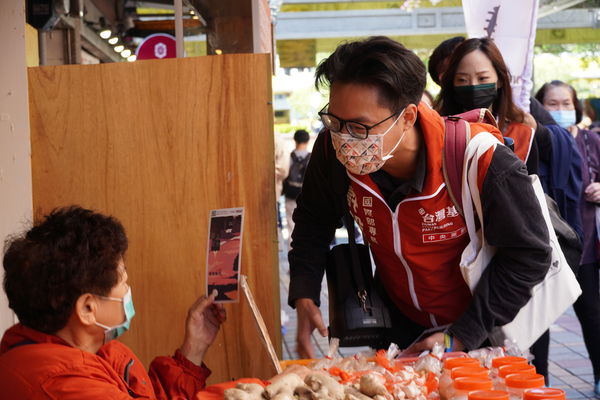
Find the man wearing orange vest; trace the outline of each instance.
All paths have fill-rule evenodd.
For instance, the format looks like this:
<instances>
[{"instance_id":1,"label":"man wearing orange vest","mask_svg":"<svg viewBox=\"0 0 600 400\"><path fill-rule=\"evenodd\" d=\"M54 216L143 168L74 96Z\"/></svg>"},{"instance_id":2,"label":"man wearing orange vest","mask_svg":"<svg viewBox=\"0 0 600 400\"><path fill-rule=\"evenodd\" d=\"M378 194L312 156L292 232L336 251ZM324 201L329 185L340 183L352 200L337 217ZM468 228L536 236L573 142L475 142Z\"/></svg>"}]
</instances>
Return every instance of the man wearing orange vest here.
<instances>
[{"instance_id":1,"label":"man wearing orange vest","mask_svg":"<svg viewBox=\"0 0 600 400\"><path fill-rule=\"evenodd\" d=\"M435 333L416 344L414 351L429 348L436 342L443 342L444 334L452 338L455 350L475 349L484 342L493 328L510 322L529 299L531 287L543 280L549 267L550 253L547 230L525 166L507 147L500 145L481 156L478 183L482 201L487 242L498 250L472 295L463 279L459 267L460 255L468 243L464 220L458 212L447 191L442 170L442 159L444 140L444 121L437 113L419 101L424 90L426 75L425 66L415 54L400 44L386 37L374 37L367 40L340 45L333 54L319 65L316 74L317 86L330 85L329 104L319 113L325 128L316 140L294 216L295 225L289 256L291 277L288 302L298 313L298 352L301 357L312 358L314 354L309 336L315 328L324 336L328 334L319 309L320 289L330 242L346 210L354 217L371 249L376 266L376 276L389 303L394 330L390 339L404 349L427 328L450 324L444 333ZM471 136L487 130L500 139L502 135L494 126L478 123L471 123Z\"/></svg>"}]
</instances>

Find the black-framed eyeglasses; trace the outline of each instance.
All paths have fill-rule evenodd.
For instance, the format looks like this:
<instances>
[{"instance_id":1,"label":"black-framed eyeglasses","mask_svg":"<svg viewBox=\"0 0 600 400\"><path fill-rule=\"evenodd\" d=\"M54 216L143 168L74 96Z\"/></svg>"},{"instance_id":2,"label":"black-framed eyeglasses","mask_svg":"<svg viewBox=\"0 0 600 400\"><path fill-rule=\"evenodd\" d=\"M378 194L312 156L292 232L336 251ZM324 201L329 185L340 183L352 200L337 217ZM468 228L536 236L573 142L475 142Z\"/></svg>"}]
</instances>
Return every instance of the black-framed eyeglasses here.
<instances>
[{"instance_id":1,"label":"black-framed eyeglasses","mask_svg":"<svg viewBox=\"0 0 600 400\"><path fill-rule=\"evenodd\" d=\"M327 104L318 114L325 127L331 131L336 132L341 132L345 126L349 134L354 137L360 139L367 139L370 130L388 120L398 115L400 112L396 112L376 124L370 126L359 122L348 120L343 120L336 116L325 111L328 106Z\"/></svg>"}]
</instances>

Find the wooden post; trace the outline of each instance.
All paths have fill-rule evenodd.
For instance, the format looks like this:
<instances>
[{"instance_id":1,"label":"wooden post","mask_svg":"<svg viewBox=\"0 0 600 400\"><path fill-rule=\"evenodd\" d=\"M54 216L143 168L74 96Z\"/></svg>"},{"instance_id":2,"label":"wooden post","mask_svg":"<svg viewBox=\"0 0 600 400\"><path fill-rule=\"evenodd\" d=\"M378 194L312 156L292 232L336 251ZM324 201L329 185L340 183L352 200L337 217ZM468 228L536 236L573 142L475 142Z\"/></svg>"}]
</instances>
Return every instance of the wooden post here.
<instances>
[{"instance_id":1,"label":"wooden post","mask_svg":"<svg viewBox=\"0 0 600 400\"><path fill-rule=\"evenodd\" d=\"M208 55L235 53L272 53L271 24L270 11L267 0L223 0L216 2L208 0L191 0L195 7L207 23L207 51Z\"/></svg>"}]
</instances>

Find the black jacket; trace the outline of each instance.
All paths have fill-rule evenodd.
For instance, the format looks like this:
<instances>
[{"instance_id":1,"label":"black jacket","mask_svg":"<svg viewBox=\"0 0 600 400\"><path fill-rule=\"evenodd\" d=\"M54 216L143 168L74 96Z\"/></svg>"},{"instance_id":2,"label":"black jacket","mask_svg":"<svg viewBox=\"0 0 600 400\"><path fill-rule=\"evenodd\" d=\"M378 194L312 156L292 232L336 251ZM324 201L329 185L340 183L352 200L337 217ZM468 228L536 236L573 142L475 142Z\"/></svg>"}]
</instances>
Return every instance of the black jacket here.
<instances>
[{"instance_id":1,"label":"black jacket","mask_svg":"<svg viewBox=\"0 0 600 400\"><path fill-rule=\"evenodd\" d=\"M458 338L469 350L479 347L493 327L504 325L512 320L530 297L530 289L544 278L549 266L551 249L548 245L548 233L525 166L509 149L499 145L494 154L483 185L481 196L486 227L485 232L488 243L498 248L497 253L481 277L470 304L460 318L451 325L449 332ZM309 298L320 306L319 295L329 246L337 228L341 227L341 219L347 207L346 197L349 181L345 168L336 158L328 133L321 131L315 143L303 186L293 217L295 224L289 256L290 272L291 276L288 303L293 308L297 298ZM387 202L393 209L406 194L401 192L415 191L426 177L424 173L417 173L410 182L398 182L382 170L370 175L381 189ZM421 153L421 157L429 156L425 148Z\"/></svg>"}]
</instances>

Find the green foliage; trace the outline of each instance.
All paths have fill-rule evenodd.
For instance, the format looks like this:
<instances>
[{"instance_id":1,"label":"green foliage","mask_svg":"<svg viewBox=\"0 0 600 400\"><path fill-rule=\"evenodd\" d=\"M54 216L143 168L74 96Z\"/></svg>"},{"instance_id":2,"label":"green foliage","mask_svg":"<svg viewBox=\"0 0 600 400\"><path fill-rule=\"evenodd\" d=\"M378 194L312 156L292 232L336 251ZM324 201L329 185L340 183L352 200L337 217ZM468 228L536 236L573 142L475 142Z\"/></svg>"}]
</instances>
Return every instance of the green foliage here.
<instances>
[{"instance_id":1,"label":"green foliage","mask_svg":"<svg viewBox=\"0 0 600 400\"><path fill-rule=\"evenodd\" d=\"M560 80L572 85L577 91L580 99L597 96L600 91L600 81L595 72L600 70L600 64L597 59L585 58L577 54L563 53L559 54L545 53L540 54L536 54L534 60L534 72L533 76L534 82L533 94L545 83L554 80ZM587 74L588 78L584 78Z\"/></svg>"},{"instance_id":2,"label":"green foliage","mask_svg":"<svg viewBox=\"0 0 600 400\"><path fill-rule=\"evenodd\" d=\"M376 9L399 8L405 4L405 0L399 1L358 1L338 3L329 2L317 3L295 4L283 4L281 8L281 12L323 11L355 10L368 9ZM460 7L462 3L460 0L443 0L432 3L431 1L425 0L417 0L416 2L418 7L426 8L433 7Z\"/></svg>"},{"instance_id":3,"label":"green foliage","mask_svg":"<svg viewBox=\"0 0 600 400\"><path fill-rule=\"evenodd\" d=\"M578 57L581 61L581 68L588 68L590 64L600 59L600 43L581 43L579 44L546 44L535 47L535 54L553 54L557 55L568 54Z\"/></svg>"}]
</instances>

